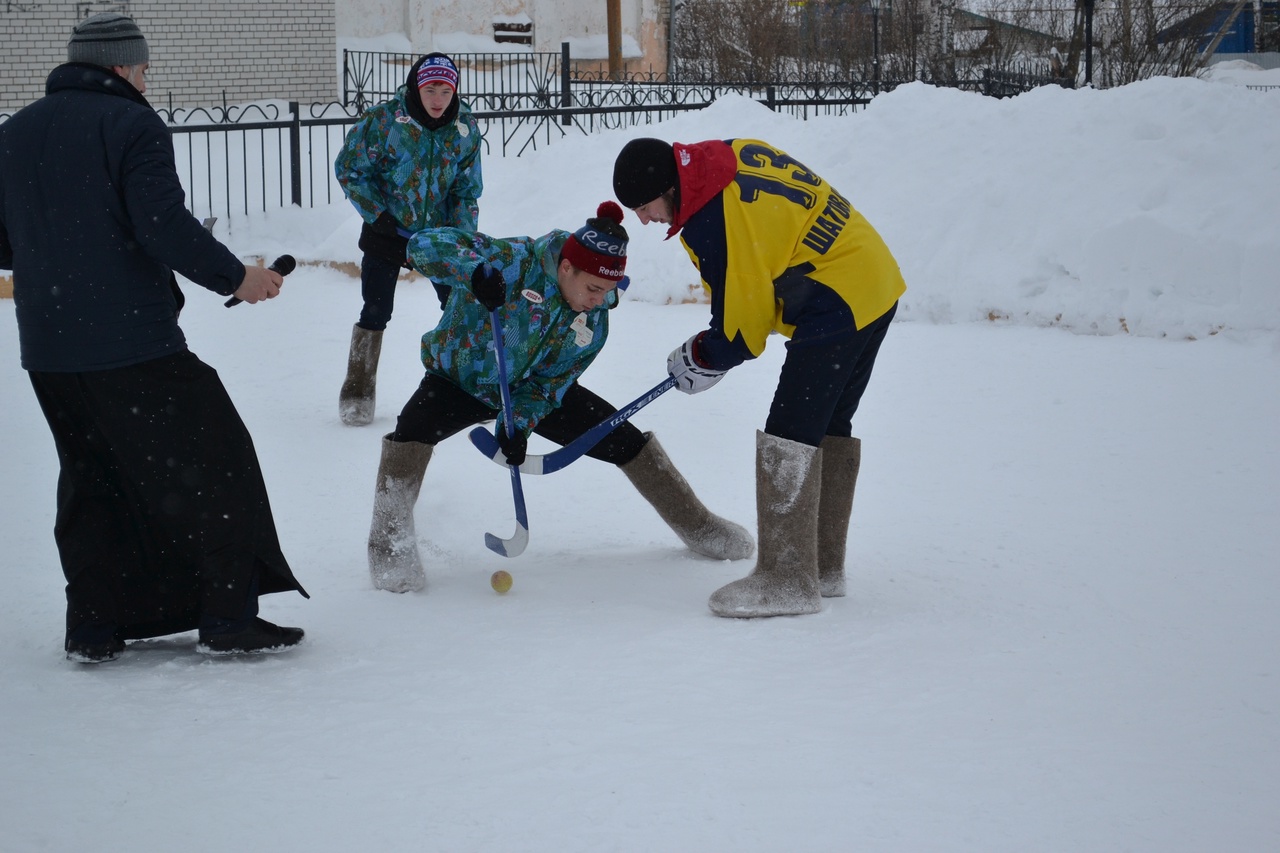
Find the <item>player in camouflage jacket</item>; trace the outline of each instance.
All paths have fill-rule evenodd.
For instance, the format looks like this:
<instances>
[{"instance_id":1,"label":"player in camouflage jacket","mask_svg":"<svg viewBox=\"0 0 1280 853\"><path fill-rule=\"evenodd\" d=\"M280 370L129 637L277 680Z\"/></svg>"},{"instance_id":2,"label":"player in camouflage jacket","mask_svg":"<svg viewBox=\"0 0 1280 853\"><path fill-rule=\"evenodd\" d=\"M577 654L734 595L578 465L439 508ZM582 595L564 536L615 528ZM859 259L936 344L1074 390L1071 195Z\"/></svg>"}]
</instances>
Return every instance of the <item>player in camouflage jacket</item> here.
<instances>
[{"instance_id":1,"label":"player in camouflage jacket","mask_svg":"<svg viewBox=\"0 0 1280 853\"><path fill-rule=\"evenodd\" d=\"M498 418L502 403L491 312L496 312L503 337L516 434L497 431L509 465L523 462L530 431L564 446L618 410L576 382L600 351L608 336L609 311L618 304L616 288L624 281L627 235L621 224L623 211L608 201L575 233L557 230L538 238L520 237L500 239L452 228L418 232L409 242L409 255L417 269L452 288L439 324L422 338L423 381L399 414L395 431L384 438L369 543L370 570L375 587L398 592L420 589L426 583L413 532L413 508L431 453L440 441L472 425ZM588 456L617 465L690 548L721 560L747 557L754 551L754 542L743 528L712 514L701 504L651 435L625 421L588 452Z\"/></svg>"},{"instance_id":2,"label":"player in camouflage jacket","mask_svg":"<svg viewBox=\"0 0 1280 853\"><path fill-rule=\"evenodd\" d=\"M558 266L571 232L556 230L537 238L521 237L501 239L449 229L420 232L409 244L415 266L436 281L446 281L454 285L439 325L422 338L422 359L427 371L447 379L494 410L502 407L490 314L468 289L475 268L486 263L501 273L505 302L501 309L507 368L517 430L527 435L545 416L562 403L565 393L596 357L608 337L608 310L617 305L617 290L600 285L600 304L578 311L558 285Z\"/></svg>"},{"instance_id":3,"label":"player in camouflage jacket","mask_svg":"<svg viewBox=\"0 0 1280 853\"><path fill-rule=\"evenodd\" d=\"M372 421L376 394L376 370L382 335L392 316L396 284L402 267L407 267L407 235L428 228L450 227L474 232L478 222L478 199L482 192L481 133L468 105L457 94L458 70L444 54L429 54L417 62L393 98L369 110L350 130L334 164L335 175L363 221L359 245L363 253L361 268L363 308L352 334L348 372L340 397L340 416L347 425L363 425ZM435 283L442 306L448 289Z\"/></svg>"}]
</instances>

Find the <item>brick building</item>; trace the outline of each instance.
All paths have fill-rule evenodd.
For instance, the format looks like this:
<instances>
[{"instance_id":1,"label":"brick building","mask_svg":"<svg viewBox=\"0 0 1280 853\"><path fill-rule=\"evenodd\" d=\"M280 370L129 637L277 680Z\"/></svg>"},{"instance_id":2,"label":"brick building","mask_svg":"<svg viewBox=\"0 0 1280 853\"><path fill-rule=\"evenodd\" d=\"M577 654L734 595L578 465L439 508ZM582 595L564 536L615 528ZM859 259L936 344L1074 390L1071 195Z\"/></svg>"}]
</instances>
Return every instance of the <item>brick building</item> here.
<instances>
[{"instance_id":1,"label":"brick building","mask_svg":"<svg viewBox=\"0 0 1280 853\"><path fill-rule=\"evenodd\" d=\"M97 12L116 11L133 16L146 36L152 53L146 97L155 107L191 107L222 104L224 96L229 104L268 99L308 102L335 100L340 85L335 32L335 0L216 0L207 3L188 0L117 0L113 2L77 2L73 0L10 0L0 4L0 80L0 113L13 111L42 96L47 73L66 59L66 44L75 22Z\"/></svg>"}]
</instances>

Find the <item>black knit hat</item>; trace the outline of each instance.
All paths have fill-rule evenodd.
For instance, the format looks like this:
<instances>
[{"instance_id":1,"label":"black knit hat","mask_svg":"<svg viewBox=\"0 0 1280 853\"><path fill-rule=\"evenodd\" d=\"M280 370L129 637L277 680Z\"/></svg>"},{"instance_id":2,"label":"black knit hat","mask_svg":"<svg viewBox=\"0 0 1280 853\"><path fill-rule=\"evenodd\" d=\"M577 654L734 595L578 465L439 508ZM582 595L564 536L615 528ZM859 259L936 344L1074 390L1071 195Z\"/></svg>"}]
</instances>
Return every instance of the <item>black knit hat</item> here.
<instances>
[{"instance_id":1,"label":"black knit hat","mask_svg":"<svg viewBox=\"0 0 1280 853\"><path fill-rule=\"evenodd\" d=\"M141 65L149 61L148 43L132 18L115 12L104 12L86 18L75 26L67 46L68 61L88 63L104 67Z\"/></svg>"},{"instance_id":2,"label":"black knit hat","mask_svg":"<svg viewBox=\"0 0 1280 853\"><path fill-rule=\"evenodd\" d=\"M677 181L676 164L673 147L667 142L653 138L638 138L627 143L616 158L613 178L614 194L625 207L634 209L656 199L675 186Z\"/></svg>"}]
</instances>

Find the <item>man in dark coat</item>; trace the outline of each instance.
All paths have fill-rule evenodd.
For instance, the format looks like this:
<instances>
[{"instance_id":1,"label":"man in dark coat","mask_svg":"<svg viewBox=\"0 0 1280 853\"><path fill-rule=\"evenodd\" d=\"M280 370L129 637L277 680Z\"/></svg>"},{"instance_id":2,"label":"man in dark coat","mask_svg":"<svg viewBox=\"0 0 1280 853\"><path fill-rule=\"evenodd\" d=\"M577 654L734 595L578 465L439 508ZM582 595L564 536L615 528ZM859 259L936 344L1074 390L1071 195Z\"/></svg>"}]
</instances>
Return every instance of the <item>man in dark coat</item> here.
<instances>
[{"instance_id":1,"label":"man in dark coat","mask_svg":"<svg viewBox=\"0 0 1280 853\"><path fill-rule=\"evenodd\" d=\"M114 660L128 640L199 629L199 651L214 654L278 651L298 644L304 632L257 619L259 594L302 589L281 552L261 471L250 436L215 371L189 351L177 319L183 301L173 271L210 290L252 303L278 295L283 280L275 271L243 264L186 210L169 132L145 99L148 45L134 22L124 15L103 12L77 24L68 45L68 62L49 74L45 96L0 125L0 268L12 269L21 358L54 438L60 463L55 536L66 581L67 615L65 648L69 659L87 663Z\"/></svg>"}]
</instances>

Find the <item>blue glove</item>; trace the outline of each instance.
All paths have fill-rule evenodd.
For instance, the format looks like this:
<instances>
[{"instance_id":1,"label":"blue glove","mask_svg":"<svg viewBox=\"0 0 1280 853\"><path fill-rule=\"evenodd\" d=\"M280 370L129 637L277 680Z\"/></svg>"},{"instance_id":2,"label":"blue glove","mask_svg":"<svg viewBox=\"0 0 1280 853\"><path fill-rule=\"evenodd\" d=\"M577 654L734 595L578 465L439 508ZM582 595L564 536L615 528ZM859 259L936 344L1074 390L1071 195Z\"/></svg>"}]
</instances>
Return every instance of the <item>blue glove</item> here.
<instances>
[{"instance_id":1,"label":"blue glove","mask_svg":"<svg viewBox=\"0 0 1280 853\"><path fill-rule=\"evenodd\" d=\"M712 369L703 365L698 356L698 341L705 332L700 332L687 340L684 344L672 351L667 360L667 367L669 375L676 380L676 387L684 393L695 394L707 389L719 382L726 372Z\"/></svg>"}]
</instances>

